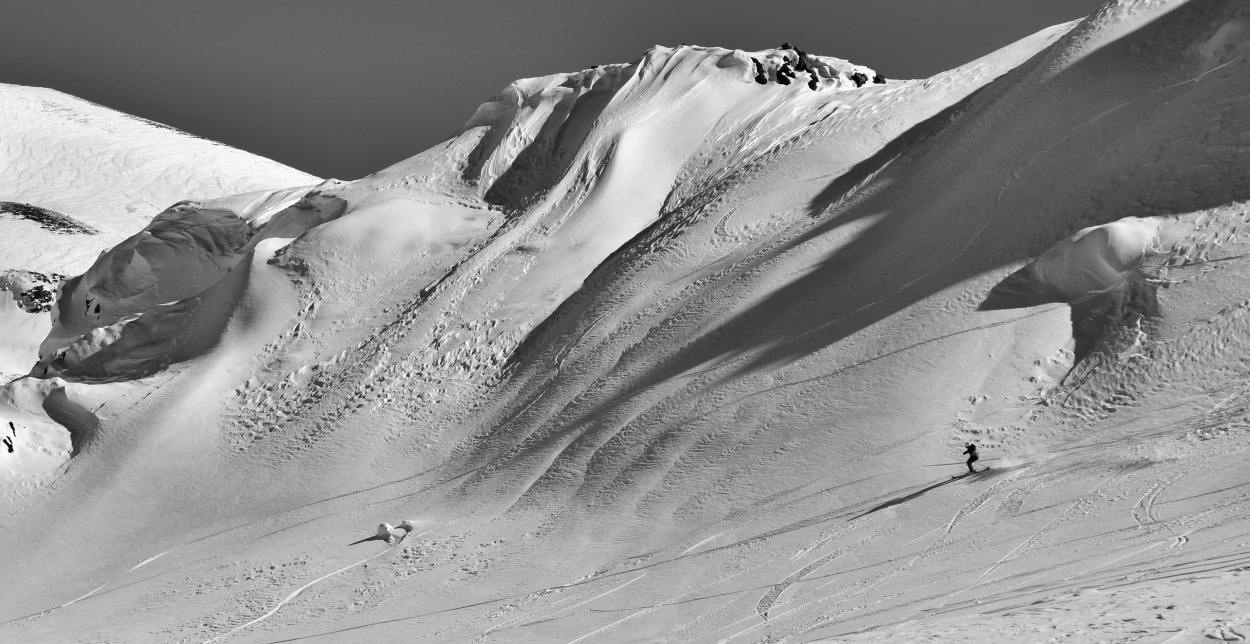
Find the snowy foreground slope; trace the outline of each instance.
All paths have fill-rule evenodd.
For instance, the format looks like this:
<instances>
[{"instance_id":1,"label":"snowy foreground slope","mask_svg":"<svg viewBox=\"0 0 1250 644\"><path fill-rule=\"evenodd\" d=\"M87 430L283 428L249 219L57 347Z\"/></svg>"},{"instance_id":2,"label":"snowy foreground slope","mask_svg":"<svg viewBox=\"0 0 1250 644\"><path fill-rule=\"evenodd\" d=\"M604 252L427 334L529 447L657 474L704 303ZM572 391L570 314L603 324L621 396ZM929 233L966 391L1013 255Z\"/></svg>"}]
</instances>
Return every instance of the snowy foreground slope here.
<instances>
[{"instance_id":1,"label":"snowy foreground slope","mask_svg":"<svg viewBox=\"0 0 1250 644\"><path fill-rule=\"evenodd\" d=\"M15 447L0 453L4 558L0 563L0 640L28 642L421 642L1196 641L1250 637L1250 392L1246 363L1250 350L1250 210L1250 7L1234 1L1120 2L931 79L875 83L873 70L814 55L790 78L797 52L655 47L638 62L520 81L480 108L461 132L436 148L352 183L285 177L237 196L177 194L90 265L23 267L66 274L35 350L29 374L0 390L0 423ZM958 454L966 440L978 442L989 470L962 478ZM62 213L94 227L88 194Z\"/></svg>"}]
</instances>

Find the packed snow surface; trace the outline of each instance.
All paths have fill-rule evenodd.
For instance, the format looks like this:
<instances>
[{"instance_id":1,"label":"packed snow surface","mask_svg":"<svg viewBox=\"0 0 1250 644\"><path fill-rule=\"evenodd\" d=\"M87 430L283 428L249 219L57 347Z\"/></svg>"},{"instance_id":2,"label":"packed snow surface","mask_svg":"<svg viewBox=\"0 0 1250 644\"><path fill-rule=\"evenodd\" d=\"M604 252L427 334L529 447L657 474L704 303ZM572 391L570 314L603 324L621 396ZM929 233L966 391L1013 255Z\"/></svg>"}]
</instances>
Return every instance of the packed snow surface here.
<instances>
[{"instance_id":1,"label":"packed snow surface","mask_svg":"<svg viewBox=\"0 0 1250 644\"><path fill-rule=\"evenodd\" d=\"M4 157L21 181L0 186L0 258L0 372L0 412L3 560L0 564L0 640L28 642L397 642L1230 641L1250 637L1250 468L1250 262L1250 7L1233 0L1114 0L1086 19L1053 27L949 72L923 80L887 80L870 68L788 47L756 52L694 46L654 47L636 62L516 81L440 145L355 182L325 181L43 90L3 87L0 115L22 125ZM965 475L964 443L980 446L979 472Z\"/></svg>"}]
</instances>

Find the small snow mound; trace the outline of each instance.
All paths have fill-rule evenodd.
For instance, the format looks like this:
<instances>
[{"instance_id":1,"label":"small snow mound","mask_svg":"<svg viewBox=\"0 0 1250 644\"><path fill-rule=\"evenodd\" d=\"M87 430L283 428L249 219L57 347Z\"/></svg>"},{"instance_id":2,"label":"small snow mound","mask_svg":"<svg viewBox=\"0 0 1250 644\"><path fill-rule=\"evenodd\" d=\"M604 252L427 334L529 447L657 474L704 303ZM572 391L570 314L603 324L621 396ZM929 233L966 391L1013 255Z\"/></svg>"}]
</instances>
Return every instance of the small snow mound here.
<instances>
[{"instance_id":1,"label":"small snow mound","mask_svg":"<svg viewBox=\"0 0 1250 644\"><path fill-rule=\"evenodd\" d=\"M1074 299L1110 290L1124 283L1126 276L1160 245L1161 223L1158 219L1147 219L1130 217L1107 224L1086 228L1056 245L1028 265L1026 269L1032 278L1055 289L1067 298Z\"/></svg>"},{"instance_id":2,"label":"small snow mound","mask_svg":"<svg viewBox=\"0 0 1250 644\"><path fill-rule=\"evenodd\" d=\"M1149 256L1169 254L1170 248L1183 237L1190 226L1178 223L1168 223L1160 218L1138 218L1130 216L1110 223L1084 229L1057 244L1026 266L1025 270L1031 278L1054 289L1066 299L1073 300L1119 288Z\"/></svg>"},{"instance_id":3,"label":"small snow mound","mask_svg":"<svg viewBox=\"0 0 1250 644\"><path fill-rule=\"evenodd\" d=\"M1032 306L1048 302L1065 302L1073 304L1121 291L1127 286L1148 258L1172 254L1181 240L1192 230L1192 224L1157 217L1151 218L1127 217L1110 223L1085 228L1056 244L995 287L980 308L987 310Z\"/></svg>"}]
</instances>

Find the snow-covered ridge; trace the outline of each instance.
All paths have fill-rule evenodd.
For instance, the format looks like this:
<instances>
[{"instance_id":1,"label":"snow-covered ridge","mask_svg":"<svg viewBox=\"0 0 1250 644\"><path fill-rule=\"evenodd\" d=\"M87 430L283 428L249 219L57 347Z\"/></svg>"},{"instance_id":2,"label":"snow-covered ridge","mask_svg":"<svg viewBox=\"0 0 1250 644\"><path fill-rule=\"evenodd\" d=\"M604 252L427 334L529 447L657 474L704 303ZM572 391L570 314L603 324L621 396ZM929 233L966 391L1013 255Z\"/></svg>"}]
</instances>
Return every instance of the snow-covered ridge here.
<instances>
[{"instance_id":1,"label":"snow-covered ridge","mask_svg":"<svg viewBox=\"0 0 1250 644\"><path fill-rule=\"evenodd\" d=\"M100 251L119 242L172 203L186 199L214 198L250 191L316 183L317 179L281 164L146 120L128 115L49 89L0 84L0 200L51 212L100 233L90 242L63 235L64 225L54 230L39 227L52 220L35 221L0 214L0 269L21 269L70 274L84 271Z\"/></svg>"},{"instance_id":2,"label":"snow-covered ridge","mask_svg":"<svg viewBox=\"0 0 1250 644\"><path fill-rule=\"evenodd\" d=\"M808 97L782 87L769 90L752 84L756 57L745 52L705 47L656 48L636 64L608 66L576 73L519 81L481 108L447 147L471 152L442 158L442 166L462 166L438 188L442 194L462 195L479 209L528 210L527 221L496 221L479 230L476 239L506 233L518 238L548 220L560 221L559 233L543 230L543 244L556 246L536 259L518 303L535 290L559 289L558 301L578 286L576 275L584 275L661 215L664 200L683 166L711 142L743 161L758 153L759 129L770 127L770 115L780 104L811 113L833 111L842 100L837 94L858 88L872 71L835 59L801 55L829 97ZM346 212L368 212L370 203L388 196L392 182L415 185L414 159L352 184L326 184L305 195L304 189L265 192L205 202L183 202L170 207L140 233L109 250L82 276L68 281L61 295L51 336L42 344L40 365L33 372L42 376L83 377L90 357L108 348L108 363L127 365L123 374L92 366L92 378L116 379L151 373L117 354L124 327L155 307L197 296L222 279L256 243L274 236L295 237ZM343 203L310 217L291 217L308 209L308 197L324 194ZM798 61L800 53L789 49L754 53L785 68L787 60ZM160 369L171 357L151 355L152 343L144 342L132 349L146 353L141 362ZM167 352L191 357L172 348L186 343L167 342ZM553 191L561 196L558 202L541 201ZM716 140L708 141L705 134L716 129ZM422 190L395 191L409 196Z\"/></svg>"},{"instance_id":3,"label":"snow-covered ridge","mask_svg":"<svg viewBox=\"0 0 1250 644\"><path fill-rule=\"evenodd\" d=\"M1011 642L1045 628L1057 637L1227 637L1243 628L1246 507L1244 455L1250 418L1245 362L1250 339L1249 223L1250 9L1243 3L1124 0L929 79L874 83L872 70L790 49L749 52L709 47L656 47L637 62L519 81L504 89L448 141L354 183L288 183L217 200L188 195L62 286L37 372L2 389L0 412L16 450L0 456L6 538L23 552L0 566L1 633L25 641L72 639L85 627L122 641L358 640L395 634L424 641L875 641L969 638ZM977 442L990 470L959 478L964 442ZM82 548L47 525L91 525L93 548ZM1111 610L1131 615L1133 623L1100 619Z\"/></svg>"}]
</instances>

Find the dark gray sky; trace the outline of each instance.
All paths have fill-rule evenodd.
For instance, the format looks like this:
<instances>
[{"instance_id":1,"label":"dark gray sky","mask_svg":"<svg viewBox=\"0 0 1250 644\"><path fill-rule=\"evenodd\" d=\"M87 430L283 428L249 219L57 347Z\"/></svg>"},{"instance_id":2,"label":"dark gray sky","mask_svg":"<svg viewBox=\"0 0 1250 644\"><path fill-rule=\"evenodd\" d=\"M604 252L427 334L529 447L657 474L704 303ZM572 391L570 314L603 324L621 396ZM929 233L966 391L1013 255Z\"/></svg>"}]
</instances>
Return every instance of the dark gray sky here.
<instances>
[{"instance_id":1,"label":"dark gray sky","mask_svg":"<svg viewBox=\"0 0 1250 644\"><path fill-rule=\"evenodd\" d=\"M97 1L7 0L0 16L0 82L49 87L281 161L319 176L355 179L437 144L465 122L478 106L514 79L635 60L651 45L699 44L754 50L789 42L810 52L848 59L894 78L925 77L971 60L1049 25L1088 15L1103 0L793 0L770 7L755 0L631 0L609 3L590 0L463 0L452 2L365 0L266 0L187 2L163 0Z\"/></svg>"}]
</instances>

